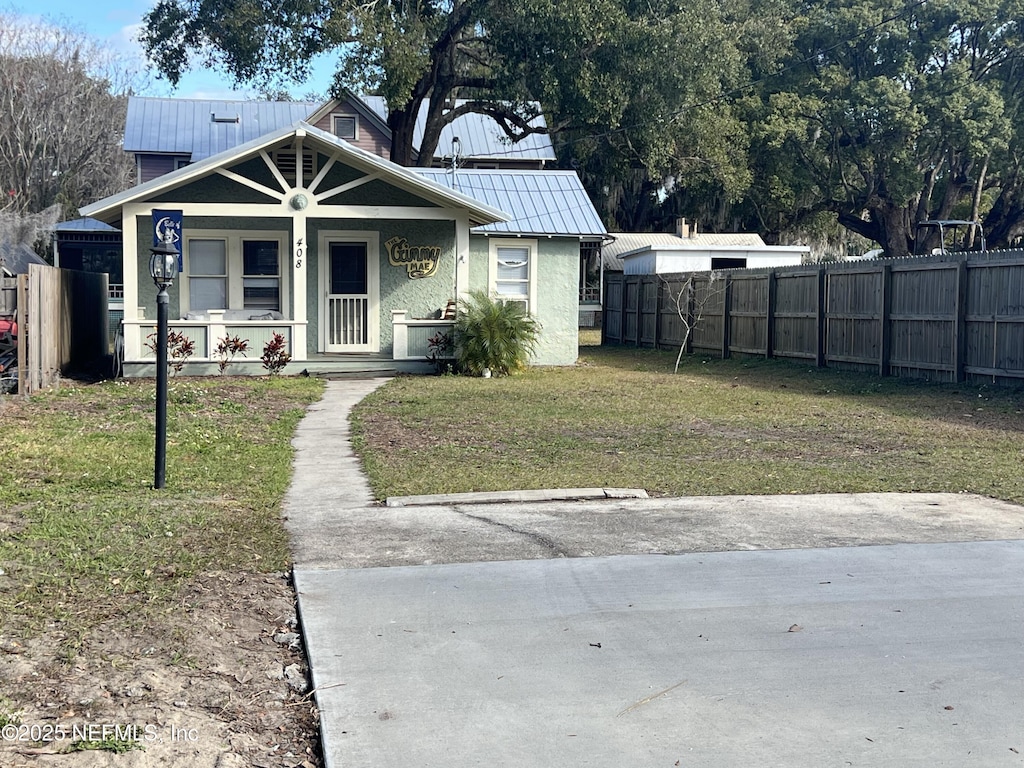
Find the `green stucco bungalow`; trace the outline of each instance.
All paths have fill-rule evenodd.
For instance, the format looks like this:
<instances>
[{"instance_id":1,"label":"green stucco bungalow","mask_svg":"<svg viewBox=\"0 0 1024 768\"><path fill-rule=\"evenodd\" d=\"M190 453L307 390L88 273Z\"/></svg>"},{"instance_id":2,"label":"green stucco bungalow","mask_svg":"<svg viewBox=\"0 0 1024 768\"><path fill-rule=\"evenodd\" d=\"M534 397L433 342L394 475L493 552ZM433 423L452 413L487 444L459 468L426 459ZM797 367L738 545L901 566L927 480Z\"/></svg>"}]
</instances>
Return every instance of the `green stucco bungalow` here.
<instances>
[{"instance_id":1,"label":"green stucco bungalow","mask_svg":"<svg viewBox=\"0 0 1024 768\"><path fill-rule=\"evenodd\" d=\"M275 332L284 336L292 362L285 371L423 370L431 336L450 327L452 303L476 288L507 300L521 301L543 327L533 364L570 365L576 362L581 244L600 241L606 233L575 173L562 171L413 169L399 166L302 121L184 167L86 207L80 212L122 229L124 286L123 367L125 375L153 375L155 357L146 340L155 331L156 291L149 274L150 249L166 213L181 221L173 236L181 254L180 273L170 289L170 328L195 342L187 373L208 373L216 370L214 351L221 338L237 336L249 340L249 354L232 364L232 373L261 373L260 351Z\"/></svg>"}]
</instances>

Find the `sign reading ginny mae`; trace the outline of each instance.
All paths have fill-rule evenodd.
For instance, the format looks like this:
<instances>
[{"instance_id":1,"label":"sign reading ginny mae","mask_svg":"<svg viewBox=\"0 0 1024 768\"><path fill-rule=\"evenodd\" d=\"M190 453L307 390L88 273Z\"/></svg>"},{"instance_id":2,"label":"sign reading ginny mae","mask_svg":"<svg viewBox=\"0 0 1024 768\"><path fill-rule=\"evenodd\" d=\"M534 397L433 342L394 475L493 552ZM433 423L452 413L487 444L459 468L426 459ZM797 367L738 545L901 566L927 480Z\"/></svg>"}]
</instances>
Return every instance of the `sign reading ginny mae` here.
<instances>
[{"instance_id":1,"label":"sign reading ginny mae","mask_svg":"<svg viewBox=\"0 0 1024 768\"><path fill-rule=\"evenodd\" d=\"M389 263L393 266L406 268L409 279L430 277L436 272L442 248L435 246L411 246L405 237L392 237L384 243L388 256Z\"/></svg>"}]
</instances>

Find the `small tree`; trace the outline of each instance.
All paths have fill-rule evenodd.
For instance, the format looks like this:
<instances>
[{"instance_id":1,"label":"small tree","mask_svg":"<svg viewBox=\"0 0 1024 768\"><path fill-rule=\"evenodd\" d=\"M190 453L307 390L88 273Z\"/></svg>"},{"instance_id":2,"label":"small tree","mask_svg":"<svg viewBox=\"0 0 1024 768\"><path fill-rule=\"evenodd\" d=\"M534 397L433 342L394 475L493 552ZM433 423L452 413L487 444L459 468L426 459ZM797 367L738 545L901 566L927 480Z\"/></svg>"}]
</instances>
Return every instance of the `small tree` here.
<instances>
[{"instance_id":1,"label":"small tree","mask_svg":"<svg viewBox=\"0 0 1024 768\"><path fill-rule=\"evenodd\" d=\"M459 311L454 328L454 346L455 356L460 370L475 375L482 375L485 369L489 369L494 375L506 375L525 366L535 348L541 325L527 313L523 304L516 301L492 300L485 291L471 291L469 297L459 301Z\"/></svg>"},{"instance_id":2,"label":"small tree","mask_svg":"<svg viewBox=\"0 0 1024 768\"><path fill-rule=\"evenodd\" d=\"M218 360L218 366L220 374L224 374L228 365L231 363L236 355L241 354L244 358L248 349L249 339L243 340L237 335L231 337L227 336L219 340L215 350L214 355Z\"/></svg>"},{"instance_id":3,"label":"small tree","mask_svg":"<svg viewBox=\"0 0 1024 768\"><path fill-rule=\"evenodd\" d=\"M692 273L686 276L678 283L663 277L662 281L669 299L681 322L682 335L673 373L677 373L683 355L689 348L693 332L702 321L706 310L710 305L717 303L724 294L726 281L718 273L711 271L703 285L698 286L696 274Z\"/></svg>"},{"instance_id":4,"label":"small tree","mask_svg":"<svg viewBox=\"0 0 1024 768\"><path fill-rule=\"evenodd\" d=\"M272 376L279 374L291 360L291 356L286 350L286 343L284 337L280 333L274 332L272 339L265 344L261 358L263 366L269 373Z\"/></svg>"}]
</instances>

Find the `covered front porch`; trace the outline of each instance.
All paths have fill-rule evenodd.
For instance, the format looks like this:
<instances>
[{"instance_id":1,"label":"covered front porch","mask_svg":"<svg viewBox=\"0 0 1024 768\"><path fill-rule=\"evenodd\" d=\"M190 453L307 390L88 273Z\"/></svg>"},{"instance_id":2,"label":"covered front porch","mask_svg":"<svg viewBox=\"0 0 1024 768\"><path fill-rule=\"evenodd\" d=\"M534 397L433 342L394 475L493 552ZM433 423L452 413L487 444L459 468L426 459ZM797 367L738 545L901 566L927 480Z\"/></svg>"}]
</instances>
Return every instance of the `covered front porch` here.
<instances>
[{"instance_id":1,"label":"covered front porch","mask_svg":"<svg viewBox=\"0 0 1024 768\"><path fill-rule=\"evenodd\" d=\"M167 291L170 334L190 349L181 373L200 375L216 373L227 340L245 340L247 349L230 360L226 372L238 375L264 374L261 358L265 345L279 335L291 360L284 372L429 371L430 339L452 328L454 302L471 287L470 228L507 219L507 215L444 185L366 153L330 135L300 124L155 179L82 210L123 226L124 316L120 349L124 375L151 375L155 369L156 293L148 271L152 243L170 240L179 255L178 271Z\"/></svg>"}]
</instances>

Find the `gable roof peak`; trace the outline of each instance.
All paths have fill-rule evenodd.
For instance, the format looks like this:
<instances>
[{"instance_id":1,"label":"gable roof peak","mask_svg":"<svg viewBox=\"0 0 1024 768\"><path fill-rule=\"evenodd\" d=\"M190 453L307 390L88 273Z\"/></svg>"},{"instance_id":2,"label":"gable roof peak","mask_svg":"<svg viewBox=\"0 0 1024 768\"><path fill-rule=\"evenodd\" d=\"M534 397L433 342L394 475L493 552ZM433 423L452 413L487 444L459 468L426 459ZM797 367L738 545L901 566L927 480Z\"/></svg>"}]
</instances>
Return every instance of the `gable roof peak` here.
<instances>
[{"instance_id":1,"label":"gable roof peak","mask_svg":"<svg viewBox=\"0 0 1024 768\"><path fill-rule=\"evenodd\" d=\"M325 151L336 153L340 159L367 173L379 173L387 181L427 200L467 210L471 221L478 224L508 221L509 215L503 211L471 196L424 178L409 169L382 158L303 121L298 121L292 125L260 136L248 142L231 148L79 209L81 215L109 221L117 218L123 205L133 202L147 201L158 195L254 157L262 151L291 145L296 139L316 142Z\"/></svg>"}]
</instances>

